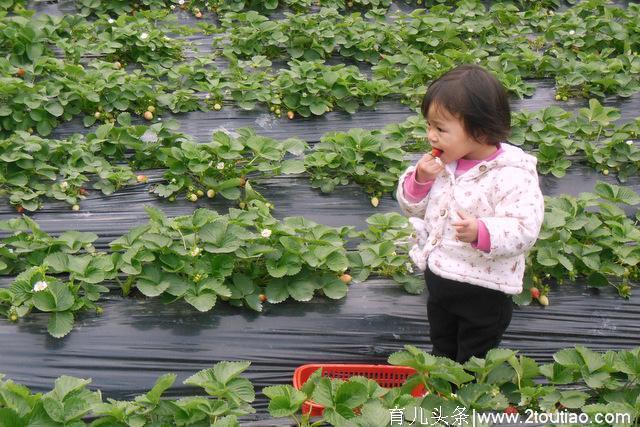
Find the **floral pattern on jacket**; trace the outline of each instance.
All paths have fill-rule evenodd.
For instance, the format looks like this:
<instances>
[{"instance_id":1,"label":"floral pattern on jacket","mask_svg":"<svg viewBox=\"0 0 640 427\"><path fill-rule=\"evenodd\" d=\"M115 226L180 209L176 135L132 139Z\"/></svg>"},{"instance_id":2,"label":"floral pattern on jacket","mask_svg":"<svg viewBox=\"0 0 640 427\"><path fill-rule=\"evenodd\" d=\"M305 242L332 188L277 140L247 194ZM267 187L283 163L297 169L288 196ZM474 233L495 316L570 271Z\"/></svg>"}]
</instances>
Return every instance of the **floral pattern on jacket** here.
<instances>
[{"instance_id":1,"label":"floral pattern on jacket","mask_svg":"<svg viewBox=\"0 0 640 427\"><path fill-rule=\"evenodd\" d=\"M461 176L455 177L457 162L451 162L435 180L431 189L424 199L415 203L408 201L403 195L403 183L407 174L414 170L415 166L409 167L400 178L396 194L399 205L404 214L409 216L416 233L409 255L418 268L425 270L428 261L429 269L441 277L501 291L511 295L521 293L525 264L525 254L536 242L544 217L544 198L540 189L536 167L537 159L515 146L503 142L504 153L492 160L479 163ZM491 243L490 252L486 253L468 243L455 240L455 229L450 222L458 220L458 209L483 221L489 231Z\"/></svg>"}]
</instances>

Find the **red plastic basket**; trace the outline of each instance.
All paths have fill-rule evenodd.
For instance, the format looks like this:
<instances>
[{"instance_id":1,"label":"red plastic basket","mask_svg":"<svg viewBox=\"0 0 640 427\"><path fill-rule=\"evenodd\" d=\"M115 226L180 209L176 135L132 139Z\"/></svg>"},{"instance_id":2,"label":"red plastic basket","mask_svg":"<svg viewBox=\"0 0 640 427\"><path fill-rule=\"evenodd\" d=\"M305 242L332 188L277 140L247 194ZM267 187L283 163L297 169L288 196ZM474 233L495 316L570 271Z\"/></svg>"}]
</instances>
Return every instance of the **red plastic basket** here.
<instances>
[{"instance_id":1,"label":"red plastic basket","mask_svg":"<svg viewBox=\"0 0 640 427\"><path fill-rule=\"evenodd\" d=\"M332 378L346 380L353 376L362 376L376 381L380 386L388 388L397 387L403 385L408 377L416 373L414 368L403 366L359 364L308 364L297 367L294 372L293 385L296 389L301 389L302 386L308 379L318 368L322 368L322 376ZM302 409L303 414L310 413L311 416L317 416L322 415L325 407L312 401L308 400L303 404ZM416 397L423 396L425 391L424 386L421 384L413 389L411 394Z\"/></svg>"}]
</instances>

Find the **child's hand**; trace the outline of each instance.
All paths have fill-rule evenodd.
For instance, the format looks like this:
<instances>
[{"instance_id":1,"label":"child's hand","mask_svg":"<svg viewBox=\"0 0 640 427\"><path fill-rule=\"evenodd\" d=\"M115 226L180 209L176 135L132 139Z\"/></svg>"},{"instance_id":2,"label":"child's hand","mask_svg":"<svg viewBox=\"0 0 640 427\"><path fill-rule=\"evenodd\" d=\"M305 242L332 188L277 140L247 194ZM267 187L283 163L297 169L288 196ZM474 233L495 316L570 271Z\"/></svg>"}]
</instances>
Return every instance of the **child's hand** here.
<instances>
[{"instance_id":1,"label":"child's hand","mask_svg":"<svg viewBox=\"0 0 640 427\"><path fill-rule=\"evenodd\" d=\"M416 168L415 177L417 181L423 183L434 180L444 169L444 164L440 159L435 157L432 154L428 153L421 158L417 164Z\"/></svg>"},{"instance_id":2,"label":"child's hand","mask_svg":"<svg viewBox=\"0 0 640 427\"><path fill-rule=\"evenodd\" d=\"M461 211L457 211L458 215L461 219L457 221L452 222L452 224L456 229L456 240L465 242L470 243L477 241L478 235L478 229L477 218L468 215Z\"/></svg>"}]
</instances>

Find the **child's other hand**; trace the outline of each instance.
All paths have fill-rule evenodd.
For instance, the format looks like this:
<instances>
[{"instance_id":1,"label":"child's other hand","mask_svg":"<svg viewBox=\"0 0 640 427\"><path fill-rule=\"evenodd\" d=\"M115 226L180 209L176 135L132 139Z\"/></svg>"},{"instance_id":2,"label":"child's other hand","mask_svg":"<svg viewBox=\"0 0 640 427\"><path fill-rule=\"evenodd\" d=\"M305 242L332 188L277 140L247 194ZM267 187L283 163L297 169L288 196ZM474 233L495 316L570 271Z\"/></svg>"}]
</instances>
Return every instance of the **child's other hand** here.
<instances>
[{"instance_id":1,"label":"child's other hand","mask_svg":"<svg viewBox=\"0 0 640 427\"><path fill-rule=\"evenodd\" d=\"M427 153L421 158L417 164L416 169L416 173L415 177L417 181L423 183L434 180L444 169L445 167L443 163L440 159L436 158L429 153Z\"/></svg>"},{"instance_id":2,"label":"child's other hand","mask_svg":"<svg viewBox=\"0 0 640 427\"><path fill-rule=\"evenodd\" d=\"M472 243L477 241L478 235L478 229L477 218L468 215L461 211L457 211L460 221L453 221L452 224L456 229L456 239L463 242Z\"/></svg>"}]
</instances>

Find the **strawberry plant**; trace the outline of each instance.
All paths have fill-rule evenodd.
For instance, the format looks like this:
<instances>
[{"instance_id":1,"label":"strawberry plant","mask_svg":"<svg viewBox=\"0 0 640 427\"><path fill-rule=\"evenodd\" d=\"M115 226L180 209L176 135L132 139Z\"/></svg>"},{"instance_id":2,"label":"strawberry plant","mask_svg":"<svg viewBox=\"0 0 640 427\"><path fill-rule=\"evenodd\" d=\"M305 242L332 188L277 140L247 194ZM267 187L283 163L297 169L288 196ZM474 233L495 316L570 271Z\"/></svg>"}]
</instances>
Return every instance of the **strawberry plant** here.
<instances>
[{"instance_id":1,"label":"strawberry plant","mask_svg":"<svg viewBox=\"0 0 640 427\"><path fill-rule=\"evenodd\" d=\"M282 45L287 41L288 37L281 21L272 20L254 11L238 13L230 12L221 17L221 25L227 30L230 43L225 49L227 56L234 55L244 58L248 58L258 55L263 55L269 58L276 58L282 54Z\"/></svg>"},{"instance_id":2,"label":"strawberry plant","mask_svg":"<svg viewBox=\"0 0 640 427\"><path fill-rule=\"evenodd\" d=\"M76 204L88 194L86 189L89 179L88 175L97 175L98 179L93 188L101 188L106 195L134 179L134 174L128 166L114 166L98 151L102 148L95 143L83 141L78 136L65 140L45 140L24 132L16 132L13 137L0 142L0 157L5 162L0 169L1 183L0 192L9 195L10 203L30 211L40 208L43 197L64 201L72 205ZM98 135L103 131L99 129Z\"/></svg>"},{"instance_id":3,"label":"strawberry plant","mask_svg":"<svg viewBox=\"0 0 640 427\"><path fill-rule=\"evenodd\" d=\"M115 15L125 15L138 10L149 9L158 10L168 8L167 0L137 0L133 1L119 0L112 1L98 0L80 0L76 5L79 14L83 16L112 14Z\"/></svg>"},{"instance_id":4,"label":"strawberry plant","mask_svg":"<svg viewBox=\"0 0 640 427\"><path fill-rule=\"evenodd\" d=\"M17 276L11 286L0 294L0 313L6 315L10 320L15 321L29 314L33 309L50 314L47 330L50 335L56 338L60 338L68 334L73 327L75 313L85 310L96 310L95 302L100 297L100 293L109 292L106 287L90 283L91 279L85 278L87 286L81 282L76 284L72 276L69 282L64 282L57 278L47 275L48 267L44 265L30 268ZM88 259L73 257L74 269L79 270L83 269L82 265L88 265L91 260L91 255ZM106 265L102 263L93 267L98 269ZM97 280L102 281L104 276ZM81 274L85 274L84 270ZM82 276L78 277L82 280Z\"/></svg>"},{"instance_id":5,"label":"strawberry plant","mask_svg":"<svg viewBox=\"0 0 640 427\"><path fill-rule=\"evenodd\" d=\"M354 376L344 380L335 378L322 377L320 369L312 374L300 390L288 385L277 385L264 388L263 392L270 400L268 408L270 415L275 418L291 417L299 427L308 427L328 424L333 426L350 425L381 427L389 425L391 418L390 411L394 406L418 403L418 399L413 397L408 393L400 393L398 389L391 390L383 388L374 381L363 376ZM321 419L312 421L309 414L300 414L302 410L302 404L308 400L312 400L316 403L325 406Z\"/></svg>"},{"instance_id":6,"label":"strawberry plant","mask_svg":"<svg viewBox=\"0 0 640 427\"><path fill-rule=\"evenodd\" d=\"M408 292L414 294L420 294L424 287L424 281L421 277L413 276L414 268L408 256L410 245L411 231L408 219L397 213L390 213L386 214L376 214L367 218L368 228L358 234L362 241L357 248L357 252L352 252L348 254L350 265L350 271L355 282L365 281L372 273L383 277L392 278Z\"/></svg>"},{"instance_id":7,"label":"strawberry plant","mask_svg":"<svg viewBox=\"0 0 640 427\"><path fill-rule=\"evenodd\" d=\"M631 177L637 176L640 172L640 149L636 143L640 136L640 119L636 118L634 122L628 123L615 130L611 135L603 139L602 144L598 146L587 144L584 149L587 160L592 166L596 167L604 173L610 170L615 171L619 180L624 183Z\"/></svg>"},{"instance_id":8,"label":"strawberry plant","mask_svg":"<svg viewBox=\"0 0 640 427\"><path fill-rule=\"evenodd\" d=\"M272 63L259 60L257 64L239 61L232 57L228 57L231 61L229 68L223 72L223 78L227 83L231 97L241 109L250 110L254 108L256 103L260 102L268 104L280 104L279 97L273 94L273 88L271 88L273 77L266 71L262 68ZM256 71L247 71L254 69ZM264 57L257 57L261 59Z\"/></svg>"},{"instance_id":9,"label":"strawberry plant","mask_svg":"<svg viewBox=\"0 0 640 427\"><path fill-rule=\"evenodd\" d=\"M214 132L211 143L202 144L187 140L183 141L179 147L168 147L160 149L157 159L168 168L165 178L169 183L157 185L152 191L162 197L171 197L185 189L191 194L211 190L230 200L237 200L241 195L241 190L245 185L248 174L258 173L262 176L297 173L305 171L303 161L293 159L283 160L287 153L298 155L302 153L306 145L303 141L291 139L278 143L272 139L256 135L254 131L247 128L238 130L238 137L235 138L221 131Z\"/></svg>"},{"instance_id":10,"label":"strawberry plant","mask_svg":"<svg viewBox=\"0 0 640 427\"><path fill-rule=\"evenodd\" d=\"M166 12L147 12L133 16L122 14L116 19L99 19L94 24L94 36L91 41L92 53L105 55L107 61L119 61L123 63L135 63L139 64L156 63L168 68L183 59L182 51L185 45L185 41L175 38L168 37L159 24L166 16Z\"/></svg>"},{"instance_id":11,"label":"strawberry plant","mask_svg":"<svg viewBox=\"0 0 640 427\"><path fill-rule=\"evenodd\" d=\"M288 218L280 222L271 217L268 206L258 201L251 201L247 211L231 209L227 216L199 208L193 215L168 219L159 211L147 207L151 220L149 224L135 228L109 245L117 253L114 257L117 268L129 276L122 286L125 294L134 286L146 296L153 297L163 294L170 299L182 298L200 311L209 311L221 297L237 307L245 305L257 311L263 310L260 295L266 295L269 302L278 303L291 297L299 301L309 301L317 291L335 300L346 295L346 286L337 276L349 266L343 244L350 228L334 229L299 218Z\"/></svg>"},{"instance_id":12,"label":"strawberry plant","mask_svg":"<svg viewBox=\"0 0 640 427\"><path fill-rule=\"evenodd\" d=\"M552 279L562 284L567 276L571 282L579 276L585 277L588 285L597 287L611 285L617 288L621 296L628 296L630 291L629 278L637 276L640 263L640 230L635 222L627 217L617 204L636 205L640 203L640 197L630 189L600 182L595 187L595 194L586 193L577 198L570 196L564 196L546 200L545 217L538 241L530 253L528 262L530 275L526 276L525 290L517 302L529 302L528 288L540 283L540 278ZM618 283L615 279L622 279L622 283ZM598 207L595 212L589 208Z\"/></svg>"},{"instance_id":13,"label":"strawberry plant","mask_svg":"<svg viewBox=\"0 0 640 427\"><path fill-rule=\"evenodd\" d=\"M427 142L428 129L424 118L420 115L415 115L407 118L404 122L396 124L390 124L380 131L390 140L395 141L401 144L403 149L408 152L425 152L430 148Z\"/></svg>"},{"instance_id":14,"label":"strawberry plant","mask_svg":"<svg viewBox=\"0 0 640 427\"><path fill-rule=\"evenodd\" d=\"M398 178L406 166L404 159L405 155L400 143L385 139L379 132L366 131L362 129L352 129L347 133L335 132L323 136L320 142L315 145L313 151L305 157L305 168L310 176L312 187L320 188L322 192L328 193L333 191L337 185L347 185L352 181L362 186L368 195L379 198L382 194L394 191Z\"/></svg>"},{"instance_id":15,"label":"strawberry plant","mask_svg":"<svg viewBox=\"0 0 640 427\"><path fill-rule=\"evenodd\" d=\"M342 64L331 66L324 65L322 61L311 61L305 62L293 61L288 64L292 68L281 70L274 83L282 95L283 104L289 109L307 118L312 114L321 115L338 107L352 114L358 110L360 101L369 106L373 106L381 98L390 93L387 85L374 83L370 81L353 66L346 66Z\"/></svg>"},{"instance_id":16,"label":"strawberry plant","mask_svg":"<svg viewBox=\"0 0 640 427\"><path fill-rule=\"evenodd\" d=\"M25 5L24 0L0 0L0 10L5 11L10 9L19 10L23 9Z\"/></svg>"},{"instance_id":17,"label":"strawberry plant","mask_svg":"<svg viewBox=\"0 0 640 427\"><path fill-rule=\"evenodd\" d=\"M3 379L0 373L0 395L12 398L0 398L0 408L3 420L37 420L48 425L61 424L79 426L113 426L156 424L185 426L190 425L208 425L214 427L239 427L238 417L256 412L250 405L255 398L254 388L250 381L240 376L249 366L250 362L233 362L223 361L216 363L213 367L199 371L185 380L183 384L200 387L207 396L191 396L176 400L167 399L162 395L175 383L176 374L166 374L158 378L151 390L128 401L121 401L110 399L103 403L101 391L91 391L86 388L92 381L66 376L62 376L56 379L54 389L44 394L40 393L32 394L28 388Z\"/></svg>"},{"instance_id":18,"label":"strawberry plant","mask_svg":"<svg viewBox=\"0 0 640 427\"><path fill-rule=\"evenodd\" d=\"M65 232L56 238L41 230L37 223L27 216L0 222L0 230L14 233L10 236L3 238L0 248L1 255L0 260L0 272L4 275L14 275L30 267L42 265L49 254L61 253L66 254L75 254L81 251L85 254L95 253L95 249L92 244L98 237L92 233L81 233L74 231Z\"/></svg>"},{"instance_id":19,"label":"strawberry plant","mask_svg":"<svg viewBox=\"0 0 640 427\"><path fill-rule=\"evenodd\" d=\"M32 14L29 13L24 16L17 16L3 17L0 21L0 51L8 53L7 59L13 64L18 64L24 67L35 62L42 56L51 56L52 52L50 48L53 40L55 39L56 23L59 19L54 18L44 15L28 16Z\"/></svg>"}]
</instances>

